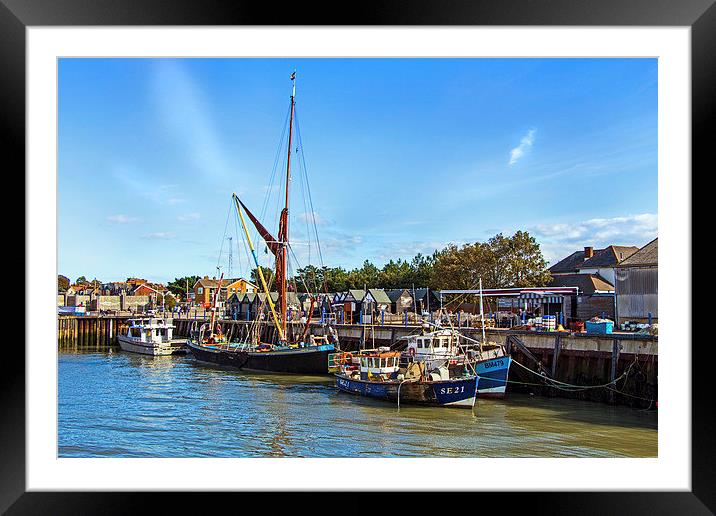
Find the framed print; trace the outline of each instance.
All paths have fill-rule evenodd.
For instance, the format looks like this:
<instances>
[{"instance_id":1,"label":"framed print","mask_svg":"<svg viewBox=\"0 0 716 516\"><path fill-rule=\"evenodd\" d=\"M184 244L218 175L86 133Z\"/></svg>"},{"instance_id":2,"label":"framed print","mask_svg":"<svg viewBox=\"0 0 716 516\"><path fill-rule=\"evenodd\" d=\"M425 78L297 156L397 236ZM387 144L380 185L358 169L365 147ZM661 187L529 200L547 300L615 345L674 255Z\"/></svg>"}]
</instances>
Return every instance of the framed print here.
<instances>
[{"instance_id":1,"label":"framed print","mask_svg":"<svg viewBox=\"0 0 716 516\"><path fill-rule=\"evenodd\" d=\"M383 3L380 9L356 8L349 22L310 5L287 10L240 4L94 2L0 0L3 136L24 172L26 212L25 347L9 342L3 363L2 507L9 514L52 512L126 512L140 504L141 495L110 491L201 492L259 491L355 491L498 492L484 507L499 509L512 494L561 514L578 512L709 513L715 508L709 345L693 347L691 242L692 170L714 154L706 136L713 119L716 11L711 2L525 2Z\"/></svg>"}]
</instances>

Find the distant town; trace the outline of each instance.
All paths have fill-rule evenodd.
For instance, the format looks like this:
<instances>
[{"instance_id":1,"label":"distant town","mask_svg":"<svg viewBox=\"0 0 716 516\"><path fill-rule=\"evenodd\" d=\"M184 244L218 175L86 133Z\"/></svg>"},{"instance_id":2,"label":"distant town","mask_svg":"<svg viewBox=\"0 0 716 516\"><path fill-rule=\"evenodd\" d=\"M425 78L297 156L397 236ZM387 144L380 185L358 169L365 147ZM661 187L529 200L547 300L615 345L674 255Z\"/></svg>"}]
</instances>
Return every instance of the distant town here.
<instances>
[{"instance_id":1,"label":"distant town","mask_svg":"<svg viewBox=\"0 0 716 516\"><path fill-rule=\"evenodd\" d=\"M418 255L411 261L389 261L381 270L366 260L362 267L349 271L339 268L318 268L310 266L295 272L297 278L288 294L288 318L294 320L309 317L346 324L406 324L425 316L448 316L457 324L474 324L479 313L478 296L482 294L487 322L479 323L499 327L517 327L540 315L555 315L558 323L571 330L579 330L588 319L612 319L621 330L639 330L658 322L657 298L658 256L658 238L641 247L612 245L599 249L588 247L574 251L547 269L535 241L524 232L509 237L497 236L487 242L448 247L429 256ZM182 316L206 317L213 304L215 294L220 317L236 320L265 319L267 310L266 295L259 286L253 271L250 279L242 277L188 276L163 284L136 277L108 282L80 277L73 282L65 276L58 276L58 312L67 315L110 315L149 314L160 311ZM502 252L519 247L520 253ZM503 277L496 277L491 271L499 271ZM272 300L276 301L277 293L271 292ZM477 290L482 278L482 291Z\"/></svg>"}]
</instances>

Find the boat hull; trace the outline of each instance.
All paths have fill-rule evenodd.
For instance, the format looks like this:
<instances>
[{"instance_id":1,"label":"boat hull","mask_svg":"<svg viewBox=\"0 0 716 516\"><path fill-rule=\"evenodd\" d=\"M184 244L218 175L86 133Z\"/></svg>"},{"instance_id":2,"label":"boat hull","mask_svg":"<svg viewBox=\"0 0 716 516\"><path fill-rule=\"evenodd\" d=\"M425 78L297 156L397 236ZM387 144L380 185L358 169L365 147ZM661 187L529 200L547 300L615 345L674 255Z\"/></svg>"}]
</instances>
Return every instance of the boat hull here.
<instances>
[{"instance_id":1,"label":"boat hull","mask_svg":"<svg viewBox=\"0 0 716 516\"><path fill-rule=\"evenodd\" d=\"M446 380L415 382L406 381L402 383L396 382L373 382L352 378L338 374L335 375L337 388L342 391L382 400L396 402L404 403L462 408L470 408L474 405L476 392L477 378L473 377Z\"/></svg>"},{"instance_id":2,"label":"boat hull","mask_svg":"<svg viewBox=\"0 0 716 516\"><path fill-rule=\"evenodd\" d=\"M506 397L506 389L509 370L512 359L508 356L502 356L491 359L480 361L475 364L475 371L478 377L477 394L479 398L496 398L501 399Z\"/></svg>"},{"instance_id":3,"label":"boat hull","mask_svg":"<svg viewBox=\"0 0 716 516\"><path fill-rule=\"evenodd\" d=\"M155 356L163 356L186 353L185 341L181 340L176 340L166 343L156 343L144 342L122 335L118 335L117 337L120 348L124 351L141 354Z\"/></svg>"},{"instance_id":4,"label":"boat hull","mask_svg":"<svg viewBox=\"0 0 716 516\"><path fill-rule=\"evenodd\" d=\"M239 350L229 350L199 345L189 339L187 346L191 354L200 361L247 371L296 374L328 374L328 355L334 351L334 345L326 345L288 350L259 352Z\"/></svg>"}]
</instances>

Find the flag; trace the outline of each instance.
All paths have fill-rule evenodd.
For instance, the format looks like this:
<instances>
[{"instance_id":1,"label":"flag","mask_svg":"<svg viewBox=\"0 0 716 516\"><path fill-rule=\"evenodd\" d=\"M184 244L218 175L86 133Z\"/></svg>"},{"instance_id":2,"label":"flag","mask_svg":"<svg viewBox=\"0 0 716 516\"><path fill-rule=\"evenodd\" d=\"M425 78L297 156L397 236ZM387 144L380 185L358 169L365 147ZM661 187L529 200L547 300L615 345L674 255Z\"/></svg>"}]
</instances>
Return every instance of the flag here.
<instances>
[{"instance_id":1,"label":"flag","mask_svg":"<svg viewBox=\"0 0 716 516\"><path fill-rule=\"evenodd\" d=\"M290 78L290 80L295 80L296 74L295 70L291 75Z\"/></svg>"}]
</instances>

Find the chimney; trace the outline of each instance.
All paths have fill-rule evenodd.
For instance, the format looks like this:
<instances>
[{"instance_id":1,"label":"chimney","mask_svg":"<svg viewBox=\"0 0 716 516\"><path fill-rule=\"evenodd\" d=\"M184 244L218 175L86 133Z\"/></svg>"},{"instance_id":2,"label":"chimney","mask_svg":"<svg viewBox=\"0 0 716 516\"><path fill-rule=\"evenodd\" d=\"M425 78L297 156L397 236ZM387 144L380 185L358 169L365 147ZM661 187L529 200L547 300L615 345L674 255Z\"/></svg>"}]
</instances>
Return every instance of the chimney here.
<instances>
[{"instance_id":1,"label":"chimney","mask_svg":"<svg viewBox=\"0 0 716 516\"><path fill-rule=\"evenodd\" d=\"M589 259L594 256L593 247L589 246L590 247L584 247L584 254L585 260Z\"/></svg>"}]
</instances>

